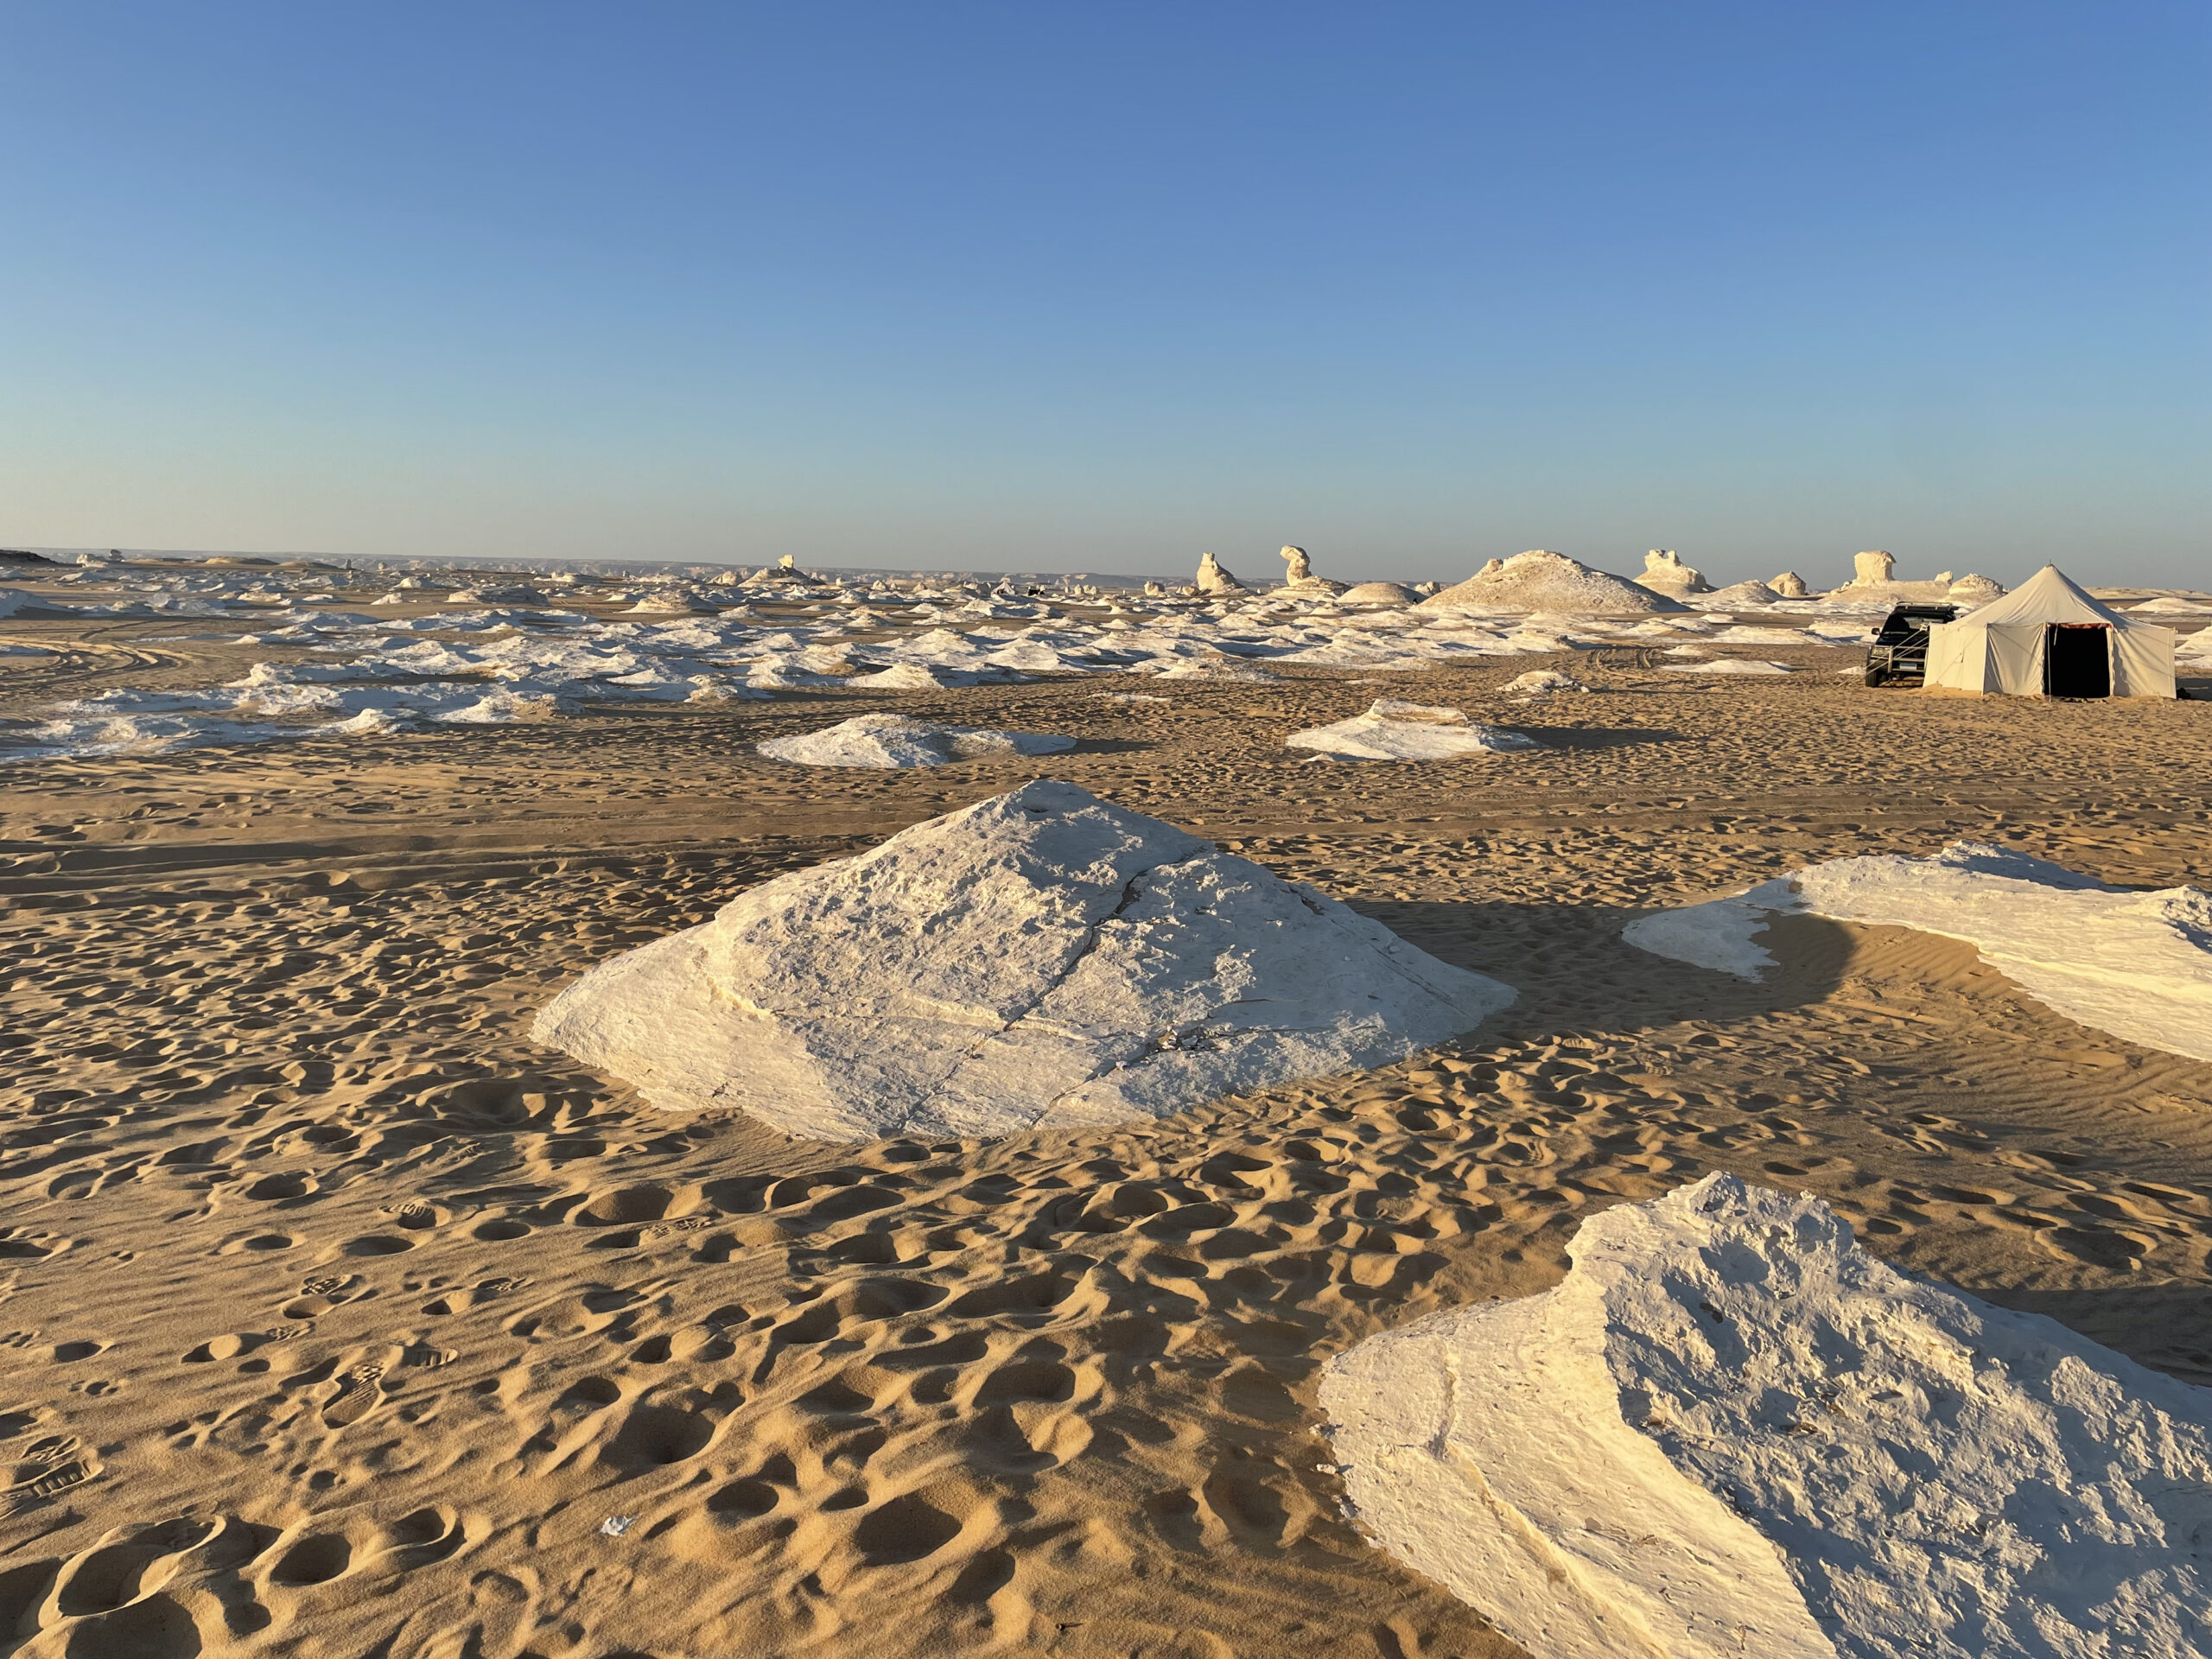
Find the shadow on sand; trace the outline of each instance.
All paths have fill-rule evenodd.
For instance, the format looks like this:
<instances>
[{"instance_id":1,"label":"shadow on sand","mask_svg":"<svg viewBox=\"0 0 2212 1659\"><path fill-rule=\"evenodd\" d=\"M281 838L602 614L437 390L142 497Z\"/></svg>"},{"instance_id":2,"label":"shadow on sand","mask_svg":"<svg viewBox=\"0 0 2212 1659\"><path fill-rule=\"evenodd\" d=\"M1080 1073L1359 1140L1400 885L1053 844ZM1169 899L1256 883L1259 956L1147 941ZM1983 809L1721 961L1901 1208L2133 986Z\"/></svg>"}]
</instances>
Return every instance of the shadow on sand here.
<instances>
[{"instance_id":1,"label":"shadow on sand","mask_svg":"<svg viewBox=\"0 0 2212 1659\"><path fill-rule=\"evenodd\" d=\"M1480 1038L1528 1038L1583 1033L1627 1033L1695 1020L1726 1023L1822 1001L1841 985L1855 943L1849 929L1810 916L1777 917L1762 941L1779 962L1758 982L1655 956L1624 941L1621 928L1653 910L1606 906L1362 901L1353 906L1440 960L1501 980L1521 993L1516 1004L1481 1027Z\"/></svg>"}]
</instances>

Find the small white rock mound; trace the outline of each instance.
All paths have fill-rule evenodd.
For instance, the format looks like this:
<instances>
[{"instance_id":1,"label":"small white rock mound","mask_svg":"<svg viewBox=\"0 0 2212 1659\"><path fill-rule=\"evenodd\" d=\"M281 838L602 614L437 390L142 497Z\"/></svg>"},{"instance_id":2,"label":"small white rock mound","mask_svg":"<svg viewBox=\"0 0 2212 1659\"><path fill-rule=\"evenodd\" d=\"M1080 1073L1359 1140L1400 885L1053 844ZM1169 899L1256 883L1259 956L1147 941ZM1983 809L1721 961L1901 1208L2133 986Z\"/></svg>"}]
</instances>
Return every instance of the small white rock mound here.
<instances>
[{"instance_id":1,"label":"small white rock mound","mask_svg":"<svg viewBox=\"0 0 2212 1659\"><path fill-rule=\"evenodd\" d=\"M994 731L938 725L902 715L879 714L857 716L819 731L763 741L756 751L766 758L809 766L894 769L939 766L957 760L1004 754L1033 755L1064 752L1073 747L1076 741L1065 735Z\"/></svg>"},{"instance_id":2,"label":"small white rock mound","mask_svg":"<svg viewBox=\"0 0 2212 1659\"><path fill-rule=\"evenodd\" d=\"M1247 591L1243 584L1221 564L1214 554L1207 551L1202 555L1196 574L1194 585L1200 594L1243 594Z\"/></svg>"},{"instance_id":3,"label":"small white rock mound","mask_svg":"<svg viewBox=\"0 0 2212 1659\"><path fill-rule=\"evenodd\" d=\"M1580 615L1633 614L1682 610L1681 602L1624 578L1593 569L1557 552L1535 549L1505 559L1493 559L1473 576L1420 601L1423 607L1502 613L1552 612Z\"/></svg>"},{"instance_id":4,"label":"small white rock mound","mask_svg":"<svg viewBox=\"0 0 2212 1659\"><path fill-rule=\"evenodd\" d=\"M2149 893L2116 889L2047 861L1993 845L1956 842L1927 860L1877 855L1827 861L1729 896L1637 919L1623 928L1625 941L1654 954L1758 981L1775 960L1757 941L1775 913L1805 912L1836 920L1910 927L1974 944L1984 960L2063 1017L2145 1046L2212 1061L2212 893L2187 885Z\"/></svg>"},{"instance_id":5,"label":"small white rock mound","mask_svg":"<svg viewBox=\"0 0 2212 1659\"><path fill-rule=\"evenodd\" d=\"M1350 605L1412 605L1421 597L1413 588L1400 583L1379 581L1351 584L1337 595L1339 603Z\"/></svg>"},{"instance_id":6,"label":"small white rock mound","mask_svg":"<svg viewBox=\"0 0 2212 1659\"><path fill-rule=\"evenodd\" d=\"M1683 563L1674 550L1652 550L1647 553L1644 571L1635 580L1640 584L1675 598L1711 592L1710 585L1700 572Z\"/></svg>"},{"instance_id":7,"label":"small white rock mound","mask_svg":"<svg viewBox=\"0 0 2212 1659\"><path fill-rule=\"evenodd\" d=\"M1501 687L1503 695L1530 698L1545 697L1556 695L1586 692L1589 688L1558 670L1536 670L1522 674Z\"/></svg>"},{"instance_id":8,"label":"small white rock mound","mask_svg":"<svg viewBox=\"0 0 2212 1659\"><path fill-rule=\"evenodd\" d=\"M1972 606L1985 604L2004 595L2006 590L2001 584L1990 578L1970 573L1950 582L1946 590L1945 598Z\"/></svg>"},{"instance_id":9,"label":"small white rock mound","mask_svg":"<svg viewBox=\"0 0 2212 1659\"><path fill-rule=\"evenodd\" d=\"M1770 606L1783 596L1768 583L1752 580L1735 583L1705 595L1700 602L1704 608L1717 611Z\"/></svg>"},{"instance_id":10,"label":"small white rock mound","mask_svg":"<svg viewBox=\"0 0 2212 1659\"><path fill-rule=\"evenodd\" d=\"M938 664L907 662L894 664L878 671L851 676L843 682L846 687L878 690L929 690L971 687L978 683L981 676L972 671L952 669Z\"/></svg>"},{"instance_id":11,"label":"small white rock mound","mask_svg":"<svg viewBox=\"0 0 2212 1659\"><path fill-rule=\"evenodd\" d=\"M1811 591L1802 576L1793 571L1784 571L1771 578L1766 585L1779 597L1784 599L1805 599L1811 597Z\"/></svg>"},{"instance_id":12,"label":"small white rock mound","mask_svg":"<svg viewBox=\"0 0 2212 1659\"><path fill-rule=\"evenodd\" d=\"M1442 1314L1366 1341L1331 1363L1319 1391L1357 1516L1392 1554L1459 1595L1540 1659L2177 1659L2202 1655L2212 1620L2212 1395L2142 1368L2041 1316L2015 1313L1901 1274L1866 1254L1825 1204L1715 1174L1649 1204L1618 1205L1582 1224L1567 1279L1548 1294Z\"/></svg>"},{"instance_id":13,"label":"small white rock mound","mask_svg":"<svg viewBox=\"0 0 2212 1659\"><path fill-rule=\"evenodd\" d=\"M1446 760L1473 753L1491 753L1539 747L1534 739L1511 729L1471 722L1461 709L1382 698L1373 702L1364 713L1328 726L1294 733L1285 739L1285 746L1347 759L1402 760Z\"/></svg>"},{"instance_id":14,"label":"small white rock mound","mask_svg":"<svg viewBox=\"0 0 2212 1659\"><path fill-rule=\"evenodd\" d=\"M725 906L714 919L595 967L539 1014L534 1038L632 1082L656 1104L671 1108L739 1107L789 1133L830 1140L917 1133L996 1136L1033 1127L1086 1127L1175 1112L1227 1094L1395 1062L1476 1025L1514 1000L1510 988L1437 961L1315 890L1063 782L1044 780L905 830L867 854L765 882Z\"/></svg>"},{"instance_id":15,"label":"small white rock mound","mask_svg":"<svg viewBox=\"0 0 2212 1659\"><path fill-rule=\"evenodd\" d=\"M1159 680L1214 682L1256 684L1277 684L1279 677L1249 660L1229 656L1176 658L1157 670L1141 664L1130 671Z\"/></svg>"}]
</instances>

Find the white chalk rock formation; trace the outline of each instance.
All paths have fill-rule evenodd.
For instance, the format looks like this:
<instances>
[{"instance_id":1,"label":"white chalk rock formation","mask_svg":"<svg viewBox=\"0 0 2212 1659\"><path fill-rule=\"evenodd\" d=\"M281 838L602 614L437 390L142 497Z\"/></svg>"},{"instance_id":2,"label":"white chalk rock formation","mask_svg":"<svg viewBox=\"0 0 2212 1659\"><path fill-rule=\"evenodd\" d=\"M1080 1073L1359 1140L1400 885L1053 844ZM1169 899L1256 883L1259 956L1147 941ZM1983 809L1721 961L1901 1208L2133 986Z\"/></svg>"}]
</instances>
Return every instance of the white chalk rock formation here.
<instances>
[{"instance_id":1,"label":"white chalk rock formation","mask_svg":"<svg viewBox=\"0 0 2212 1659\"><path fill-rule=\"evenodd\" d=\"M1672 597L1681 598L1688 594L1710 593L1710 586L1700 572L1683 563L1674 550L1650 550L1647 554L1643 573L1636 579L1640 584Z\"/></svg>"},{"instance_id":2,"label":"white chalk rock formation","mask_svg":"<svg viewBox=\"0 0 2212 1659\"><path fill-rule=\"evenodd\" d=\"M742 579L740 585L753 587L790 584L813 584L817 579L798 568L793 555L781 556L775 566L765 566Z\"/></svg>"},{"instance_id":3,"label":"white chalk rock formation","mask_svg":"<svg viewBox=\"0 0 2212 1659\"><path fill-rule=\"evenodd\" d=\"M1968 605L1979 606L2004 595L2006 588L1993 579L1970 573L1949 583L1945 596L1948 600Z\"/></svg>"},{"instance_id":4,"label":"white chalk rock formation","mask_svg":"<svg viewBox=\"0 0 2212 1659\"><path fill-rule=\"evenodd\" d=\"M1063 735L985 730L938 725L899 715L863 715L818 731L764 741L755 747L763 757L803 765L887 769L938 766L957 760L1008 754L1033 755L1064 752L1075 747L1075 740Z\"/></svg>"},{"instance_id":5,"label":"white chalk rock formation","mask_svg":"<svg viewBox=\"0 0 2212 1659\"><path fill-rule=\"evenodd\" d=\"M1202 555L1195 576L1195 588L1201 594L1242 594L1247 591L1243 584L1221 564L1214 554L1207 551Z\"/></svg>"},{"instance_id":6,"label":"white chalk rock formation","mask_svg":"<svg viewBox=\"0 0 2212 1659\"><path fill-rule=\"evenodd\" d=\"M1318 892L1065 783L1042 781L906 830L863 855L772 880L731 901L711 921L616 957L586 974L537 1016L535 1039L632 1082L655 1103L671 1108L739 1107L790 1133L831 1140L912 1133L995 1136L1033 1127L1089 1126L1173 1113L1230 1093L1394 1063L1476 1025L1514 1000L1509 987L1439 962Z\"/></svg>"},{"instance_id":7,"label":"white chalk rock formation","mask_svg":"<svg viewBox=\"0 0 2212 1659\"><path fill-rule=\"evenodd\" d=\"M1622 937L1642 950L1757 980L1774 960L1755 940L1774 912L1805 912L1837 920L1910 927L1974 944L1986 961L2061 1015L2137 1044L2201 1059L2212 1059L2212 893L2187 885L2149 893L2116 889L2049 861L1995 846L1958 842L1928 860L1879 855L1831 861L1755 887L1747 892L1630 922Z\"/></svg>"},{"instance_id":8,"label":"white chalk rock formation","mask_svg":"<svg viewBox=\"0 0 2212 1659\"><path fill-rule=\"evenodd\" d=\"M1826 1205L1716 1174L1647 1205L1620 1205L1583 1223L1566 1281L1547 1294L1442 1314L1365 1342L1331 1363L1319 1391L1357 1516L1394 1554L1467 1600L1539 1659L2177 1659L2202 1655L2212 1624L2212 1395L2144 1369L2038 1315L2015 1313L1901 1274L1864 1253Z\"/></svg>"},{"instance_id":9,"label":"white chalk rock formation","mask_svg":"<svg viewBox=\"0 0 2212 1659\"><path fill-rule=\"evenodd\" d=\"M1785 599L1804 599L1811 596L1811 591L1802 577L1794 571L1784 571L1773 578L1766 584L1778 597Z\"/></svg>"},{"instance_id":10,"label":"white chalk rock formation","mask_svg":"<svg viewBox=\"0 0 2212 1659\"><path fill-rule=\"evenodd\" d=\"M1534 739L1511 729L1471 722L1461 709L1382 698L1373 702L1365 713L1327 726L1294 733L1285 739L1285 747L1307 749L1334 757L1359 760L1427 760L1452 759L1469 754L1501 753L1539 747Z\"/></svg>"},{"instance_id":11,"label":"white chalk rock formation","mask_svg":"<svg viewBox=\"0 0 2212 1659\"><path fill-rule=\"evenodd\" d=\"M1859 551L1854 556L1854 575L1848 586L1859 587L1885 585L1892 582L1895 562L1893 556L1885 550Z\"/></svg>"},{"instance_id":12,"label":"white chalk rock formation","mask_svg":"<svg viewBox=\"0 0 2212 1659\"><path fill-rule=\"evenodd\" d=\"M1683 609L1679 601L1621 577L1592 569L1555 551L1535 550L1490 563L1473 576L1421 601L1422 607L1500 613L1549 612L1581 615L1634 614Z\"/></svg>"},{"instance_id":13,"label":"white chalk rock formation","mask_svg":"<svg viewBox=\"0 0 2212 1659\"><path fill-rule=\"evenodd\" d=\"M1972 574L1959 577L1946 569L1926 580L1904 580L1895 577L1895 559L1888 552L1876 550L1856 554L1854 579L1836 594L1847 598L1859 595L1891 602L1941 602L1948 601L1977 605L2002 595L2005 589L1992 579Z\"/></svg>"},{"instance_id":14,"label":"white chalk rock formation","mask_svg":"<svg viewBox=\"0 0 2212 1659\"><path fill-rule=\"evenodd\" d=\"M1334 595L1343 592L1345 585L1318 576L1313 572L1309 556L1302 548L1286 544L1279 554L1286 562L1285 586L1287 590L1300 594L1317 596Z\"/></svg>"}]
</instances>

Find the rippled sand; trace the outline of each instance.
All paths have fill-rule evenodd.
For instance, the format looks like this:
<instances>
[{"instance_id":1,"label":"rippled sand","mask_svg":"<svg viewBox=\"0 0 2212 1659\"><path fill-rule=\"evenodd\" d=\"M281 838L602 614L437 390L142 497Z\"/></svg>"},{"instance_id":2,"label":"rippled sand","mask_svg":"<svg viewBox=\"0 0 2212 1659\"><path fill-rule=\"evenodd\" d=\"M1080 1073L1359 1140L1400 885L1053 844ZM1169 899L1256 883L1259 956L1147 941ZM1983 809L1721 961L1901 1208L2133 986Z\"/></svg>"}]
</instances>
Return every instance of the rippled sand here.
<instances>
[{"instance_id":1,"label":"rippled sand","mask_svg":"<svg viewBox=\"0 0 2212 1659\"><path fill-rule=\"evenodd\" d=\"M620 1655L1478 1656L1517 1651L1347 1526L1312 1399L1320 1363L1370 1332L1450 1305L1548 1287L1582 1214L1719 1168L1829 1198L1883 1256L2064 1322L2173 1376L2212 1382L2212 1066L2131 1047L2052 1015L1950 941L1796 918L1770 940L1784 970L1761 986L1639 954L1617 937L1629 917L1825 857L1993 839L2127 885L2212 884L2212 713L2203 703L2041 704L1874 693L1834 674L1855 652L1759 647L1805 672L1702 686L1623 652L1386 677L1293 670L1281 683L1147 686L1166 703L1104 702L1098 679L906 695L838 693L466 731L11 767L1 794L0 949L11 964L0 1112L1 1624L29 1654ZM836 1147L791 1141L736 1116L671 1117L526 1038L531 1012L584 966L704 916L736 890L1040 774L1064 777L1323 886L1436 954L1521 988L1516 1008L1433 1058L1108 1133ZM1075 753L877 774L776 766L753 744L874 709L1082 739ZM232 647L140 643L150 624L7 624L7 639L67 647L6 671L6 711L111 684L208 684ZM1382 696L1406 696L1535 734L1544 750L1428 765L1313 763L1281 741ZM1541 665L1567 666L1600 693L1516 705L1498 688Z\"/></svg>"}]
</instances>

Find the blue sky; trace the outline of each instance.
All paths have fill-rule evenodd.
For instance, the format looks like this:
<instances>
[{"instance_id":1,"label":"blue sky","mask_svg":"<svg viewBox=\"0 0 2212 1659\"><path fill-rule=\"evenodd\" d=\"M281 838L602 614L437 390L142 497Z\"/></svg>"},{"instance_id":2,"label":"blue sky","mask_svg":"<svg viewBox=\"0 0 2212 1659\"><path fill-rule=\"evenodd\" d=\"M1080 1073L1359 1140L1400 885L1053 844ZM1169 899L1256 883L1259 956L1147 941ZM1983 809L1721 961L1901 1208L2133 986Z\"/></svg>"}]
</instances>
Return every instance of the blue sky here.
<instances>
[{"instance_id":1,"label":"blue sky","mask_svg":"<svg viewBox=\"0 0 2212 1659\"><path fill-rule=\"evenodd\" d=\"M148 4L9 3L0 18L0 540L11 543L439 554L1178 571L1207 548L1252 575L1294 540L1330 575L1458 578L1491 556L1545 545L1618 569L1664 545L1715 575L1846 575L1853 550L1886 546L1910 575L1945 567L2015 579L2052 558L2086 580L2212 583L2207 272L2212 10L2192 4Z\"/></svg>"}]
</instances>

